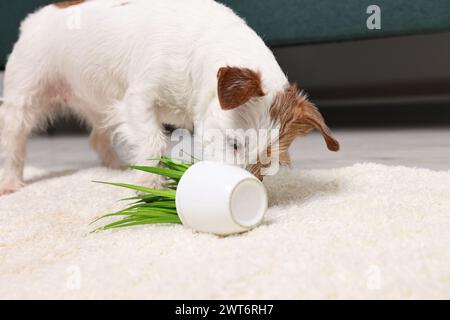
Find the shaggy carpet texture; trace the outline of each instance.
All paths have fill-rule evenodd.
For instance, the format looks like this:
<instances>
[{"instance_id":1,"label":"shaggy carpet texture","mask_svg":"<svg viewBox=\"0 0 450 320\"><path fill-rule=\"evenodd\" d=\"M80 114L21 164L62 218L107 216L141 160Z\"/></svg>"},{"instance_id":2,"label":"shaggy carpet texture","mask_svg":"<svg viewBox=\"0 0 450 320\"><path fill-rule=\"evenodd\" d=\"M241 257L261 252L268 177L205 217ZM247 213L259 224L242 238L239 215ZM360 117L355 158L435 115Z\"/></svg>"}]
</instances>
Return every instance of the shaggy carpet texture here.
<instances>
[{"instance_id":1,"label":"shaggy carpet texture","mask_svg":"<svg viewBox=\"0 0 450 320\"><path fill-rule=\"evenodd\" d=\"M76 172L54 173L28 168L25 175L33 182L18 193L0 198L0 298L67 299L79 298L202 299L232 299L393 298L450 298L450 173L403 167L390 167L374 164L358 164L351 167L331 170L285 171L265 181L270 197L270 207L264 224L255 230L238 236L222 237L197 233L178 225L148 226L90 234L94 226L89 225L95 216L124 207L118 200L133 192L89 182L93 180L130 181L131 173L112 171L101 168L89 169Z\"/></svg>"}]
</instances>

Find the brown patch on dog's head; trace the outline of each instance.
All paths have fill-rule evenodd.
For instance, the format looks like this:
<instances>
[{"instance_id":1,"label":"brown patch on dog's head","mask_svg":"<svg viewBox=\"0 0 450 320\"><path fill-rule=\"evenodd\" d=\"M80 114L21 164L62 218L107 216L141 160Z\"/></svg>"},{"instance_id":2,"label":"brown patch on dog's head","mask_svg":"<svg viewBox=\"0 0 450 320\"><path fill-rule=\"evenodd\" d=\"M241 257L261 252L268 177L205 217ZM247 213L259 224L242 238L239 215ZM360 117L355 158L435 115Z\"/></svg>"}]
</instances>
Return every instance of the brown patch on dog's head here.
<instances>
[{"instance_id":1,"label":"brown patch on dog's head","mask_svg":"<svg viewBox=\"0 0 450 320\"><path fill-rule=\"evenodd\" d=\"M54 5L59 8L62 9L68 8L72 6L78 5L86 1L87 0L73 0L71 1L67 1L55 3Z\"/></svg>"},{"instance_id":2,"label":"brown patch on dog's head","mask_svg":"<svg viewBox=\"0 0 450 320\"><path fill-rule=\"evenodd\" d=\"M251 98L264 96L261 85L261 78L260 73L247 68L228 67L224 67L219 69L217 77L218 77L218 95L220 104L223 110L232 110L248 102Z\"/></svg>"},{"instance_id":3,"label":"brown patch on dog's head","mask_svg":"<svg viewBox=\"0 0 450 320\"><path fill-rule=\"evenodd\" d=\"M280 163L290 164L290 157L288 151L290 146L296 137L305 135L314 129L318 129L324 138L329 150L334 151L338 151L340 146L337 140L333 137L322 116L316 106L308 100L306 96L298 92L297 86L294 84L287 89L276 96L270 110L270 116L272 120L280 126L279 138L278 142L279 150L279 157ZM262 180L261 171L262 165L258 163L249 167L250 171ZM267 152L267 157L271 156L272 149L269 145Z\"/></svg>"}]
</instances>

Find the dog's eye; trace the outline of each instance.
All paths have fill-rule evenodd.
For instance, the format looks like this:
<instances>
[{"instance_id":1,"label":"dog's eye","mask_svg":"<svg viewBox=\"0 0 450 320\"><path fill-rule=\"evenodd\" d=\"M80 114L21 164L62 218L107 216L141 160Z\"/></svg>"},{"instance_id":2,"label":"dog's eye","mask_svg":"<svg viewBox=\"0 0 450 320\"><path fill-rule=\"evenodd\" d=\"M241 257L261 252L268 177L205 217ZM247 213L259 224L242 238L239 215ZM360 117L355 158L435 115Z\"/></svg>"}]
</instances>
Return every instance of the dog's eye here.
<instances>
[{"instance_id":1,"label":"dog's eye","mask_svg":"<svg viewBox=\"0 0 450 320\"><path fill-rule=\"evenodd\" d=\"M238 151L243 149L243 145L239 142L236 139L233 144L234 151Z\"/></svg>"},{"instance_id":2,"label":"dog's eye","mask_svg":"<svg viewBox=\"0 0 450 320\"><path fill-rule=\"evenodd\" d=\"M241 145L236 138L234 138L229 139L229 145L232 146L234 151L236 152L240 150L242 146Z\"/></svg>"}]
</instances>

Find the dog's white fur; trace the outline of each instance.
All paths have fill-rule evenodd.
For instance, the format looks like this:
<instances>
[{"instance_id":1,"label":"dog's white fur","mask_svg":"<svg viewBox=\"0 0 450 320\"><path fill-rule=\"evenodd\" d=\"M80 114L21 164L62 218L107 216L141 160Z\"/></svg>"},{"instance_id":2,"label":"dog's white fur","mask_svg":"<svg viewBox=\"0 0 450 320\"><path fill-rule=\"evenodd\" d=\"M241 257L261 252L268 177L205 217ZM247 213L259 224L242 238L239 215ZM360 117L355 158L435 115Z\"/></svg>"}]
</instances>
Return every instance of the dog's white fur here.
<instances>
[{"instance_id":1,"label":"dog's white fur","mask_svg":"<svg viewBox=\"0 0 450 320\"><path fill-rule=\"evenodd\" d=\"M111 145L111 133L115 132L132 147L134 163L144 164L147 159L159 156L167 146L161 123L193 129L194 123L200 123L206 128L269 128L274 125L269 116L269 110L276 94L286 88L288 81L271 52L257 34L229 8L210 0L89 0L83 3L65 9L49 5L28 16L22 24L20 36L8 61L5 74L4 103L0 108L1 143L6 157L4 176L0 186L0 194L15 191L21 187L27 136L34 128L45 123L59 111L61 105L69 107L92 126L91 143L105 164L111 167L119 167L121 163ZM217 71L224 66L246 67L260 72L264 97L252 99L243 106L231 111L222 111L217 94ZM79 21L79 27L70 21Z\"/></svg>"}]
</instances>

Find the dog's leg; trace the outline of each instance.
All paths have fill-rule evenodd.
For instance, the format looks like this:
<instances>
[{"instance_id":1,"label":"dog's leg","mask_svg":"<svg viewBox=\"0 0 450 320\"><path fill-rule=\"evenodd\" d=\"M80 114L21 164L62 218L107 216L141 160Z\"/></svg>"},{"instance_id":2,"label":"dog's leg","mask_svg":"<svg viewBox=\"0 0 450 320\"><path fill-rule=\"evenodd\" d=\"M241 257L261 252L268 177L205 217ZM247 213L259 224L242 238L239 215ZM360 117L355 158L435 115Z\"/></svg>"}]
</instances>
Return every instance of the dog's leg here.
<instances>
[{"instance_id":1,"label":"dog's leg","mask_svg":"<svg viewBox=\"0 0 450 320\"><path fill-rule=\"evenodd\" d=\"M109 168L114 169L121 169L125 168L125 166L120 159L113 147L110 133L108 129L94 127L91 133L90 138L90 143L92 147L98 154L101 160L103 165Z\"/></svg>"},{"instance_id":2,"label":"dog's leg","mask_svg":"<svg viewBox=\"0 0 450 320\"><path fill-rule=\"evenodd\" d=\"M131 149L131 163L136 165L153 166L159 162L155 159L159 158L167 147L167 140L162 125L158 119L157 111L154 105L154 101L144 94L127 94L124 100L118 104L114 106L112 123L116 122L116 132L122 140L125 140ZM160 177L146 173L138 173L138 182L150 187L160 187L162 181Z\"/></svg>"},{"instance_id":3,"label":"dog's leg","mask_svg":"<svg viewBox=\"0 0 450 320\"><path fill-rule=\"evenodd\" d=\"M18 190L24 185L23 180L23 171L26 152L26 146L28 135L36 124L36 118L30 110L25 106L20 104L14 105L6 101L0 108L0 140L5 158L3 176L0 183L0 195L12 193Z\"/></svg>"}]
</instances>

